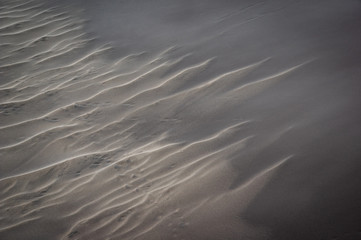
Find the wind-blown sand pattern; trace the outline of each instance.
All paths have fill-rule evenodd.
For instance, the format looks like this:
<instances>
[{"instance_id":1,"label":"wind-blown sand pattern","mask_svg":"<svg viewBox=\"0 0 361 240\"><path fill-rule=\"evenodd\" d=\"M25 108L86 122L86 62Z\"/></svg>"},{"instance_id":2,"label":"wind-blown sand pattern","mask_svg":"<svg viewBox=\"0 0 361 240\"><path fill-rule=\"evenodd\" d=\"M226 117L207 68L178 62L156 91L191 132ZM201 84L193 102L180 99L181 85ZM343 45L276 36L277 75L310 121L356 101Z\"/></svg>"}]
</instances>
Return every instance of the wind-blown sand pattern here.
<instances>
[{"instance_id":1,"label":"wind-blown sand pattern","mask_svg":"<svg viewBox=\"0 0 361 240\"><path fill-rule=\"evenodd\" d=\"M159 40L157 47L140 47L129 40L126 50L121 53L122 46L100 40L103 34L88 33L87 12L77 5L68 6L55 2L32 1L1 1L0 14L0 225L0 239L199 239L361 239L361 216L358 206L361 200L360 185L361 134L360 119L360 49L345 50L342 38L326 43L310 43L310 37L300 37L283 48L276 44L274 49L263 50L272 39L261 40L246 34L239 42L256 46L237 54L237 49L211 50L214 42L227 42L232 32L247 32L265 24L264 19L286 14L294 15L293 9L307 9L307 4L283 1L275 3L243 1L238 8L223 8L209 17L206 9L204 19L208 23L195 34L192 27L184 34L199 40L185 43L180 34L176 35L180 40L172 45ZM353 34L344 40L350 45L360 47L360 34ZM337 6L336 1L330 1L331 13ZM350 7L361 7L355 0ZM340 11L347 12L349 8L346 4ZM127 11L134 5L124 4ZM320 36L333 37L334 32ZM361 20L359 11L354 19Z\"/></svg>"}]
</instances>

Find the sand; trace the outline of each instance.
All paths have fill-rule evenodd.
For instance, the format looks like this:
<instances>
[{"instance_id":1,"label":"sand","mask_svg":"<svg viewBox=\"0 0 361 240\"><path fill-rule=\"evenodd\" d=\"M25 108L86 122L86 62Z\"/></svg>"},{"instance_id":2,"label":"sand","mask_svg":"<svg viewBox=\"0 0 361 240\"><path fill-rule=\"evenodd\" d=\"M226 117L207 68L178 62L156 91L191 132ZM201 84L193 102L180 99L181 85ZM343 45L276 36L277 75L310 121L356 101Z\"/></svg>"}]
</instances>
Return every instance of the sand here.
<instances>
[{"instance_id":1,"label":"sand","mask_svg":"<svg viewBox=\"0 0 361 240\"><path fill-rule=\"evenodd\" d=\"M152 240L167 239L199 240L250 239L361 239L360 183L361 155L361 66L360 1L355 1L227 1L114 1L20 1L0 0L0 239L122 239Z\"/></svg>"}]
</instances>

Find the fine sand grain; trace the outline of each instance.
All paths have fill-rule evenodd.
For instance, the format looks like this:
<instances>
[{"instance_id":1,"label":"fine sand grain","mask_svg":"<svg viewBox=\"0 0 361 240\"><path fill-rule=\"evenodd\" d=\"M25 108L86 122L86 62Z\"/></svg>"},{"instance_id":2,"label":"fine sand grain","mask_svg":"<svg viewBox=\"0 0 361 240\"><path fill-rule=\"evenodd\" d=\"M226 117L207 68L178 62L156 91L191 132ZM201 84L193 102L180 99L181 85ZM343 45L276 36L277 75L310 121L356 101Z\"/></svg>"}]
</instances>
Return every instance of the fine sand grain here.
<instances>
[{"instance_id":1,"label":"fine sand grain","mask_svg":"<svg viewBox=\"0 0 361 240\"><path fill-rule=\"evenodd\" d=\"M361 33L361 4L357 1L227 1L130 1L81 1L69 2L32 0L28 1L0 1L0 240L30 239L142 239L146 240L177 239L189 240L292 239L361 239L361 176L361 96Z\"/></svg>"}]
</instances>

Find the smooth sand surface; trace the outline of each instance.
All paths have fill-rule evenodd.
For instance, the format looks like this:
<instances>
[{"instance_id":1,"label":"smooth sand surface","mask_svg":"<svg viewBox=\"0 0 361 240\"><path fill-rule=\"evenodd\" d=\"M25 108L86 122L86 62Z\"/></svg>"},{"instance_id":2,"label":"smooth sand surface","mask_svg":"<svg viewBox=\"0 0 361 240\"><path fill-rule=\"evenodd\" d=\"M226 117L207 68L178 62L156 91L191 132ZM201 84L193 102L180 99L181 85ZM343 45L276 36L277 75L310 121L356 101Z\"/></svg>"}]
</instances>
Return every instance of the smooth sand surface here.
<instances>
[{"instance_id":1,"label":"smooth sand surface","mask_svg":"<svg viewBox=\"0 0 361 240\"><path fill-rule=\"evenodd\" d=\"M270 239L275 240L336 239L340 240L361 239L361 27L361 2L354 0L294 1L290 0L258 1L172 0L136 1L84 1L0 0L0 240L33 239L208 240Z\"/></svg>"}]
</instances>

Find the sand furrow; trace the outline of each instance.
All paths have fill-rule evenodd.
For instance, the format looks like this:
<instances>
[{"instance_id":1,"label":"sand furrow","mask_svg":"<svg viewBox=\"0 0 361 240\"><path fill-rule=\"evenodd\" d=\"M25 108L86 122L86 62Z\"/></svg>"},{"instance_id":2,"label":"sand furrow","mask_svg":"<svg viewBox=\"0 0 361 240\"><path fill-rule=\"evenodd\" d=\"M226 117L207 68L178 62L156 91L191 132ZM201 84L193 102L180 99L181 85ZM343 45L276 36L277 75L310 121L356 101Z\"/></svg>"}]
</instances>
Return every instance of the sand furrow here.
<instances>
[{"instance_id":1,"label":"sand furrow","mask_svg":"<svg viewBox=\"0 0 361 240\"><path fill-rule=\"evenodd\" d=\"M13 9L17 8L22 7L29 4L33 4L35 2L32 0L28 0L30 1L27 1L13 5L10 4L14 4L14 2L8 3L6 3L8 4L3 7L6 9Z\"/></svg>"},{"instance_id":2,"label":"sand furrow","mask_svg":"<svg viewBox=\"0 0 361 240\"><path fill-rule=\"evenodd\" d=\"M8 150L11 148L18 147L22 145L22 144L26 144L32 141L36 141L37 138L41 138L44 137L50 133L51 135L54 131L52 130L58 130L58 129L62 130L65 128L69 127L78 126L75 124L71 124L73 125L62 125L51 128L44 131L39 132L36 134L28 137L14 144L1 147L0 146L0 151L3 150Z\"/></svg>"},{"instance_id":3,"label":"sand furrow","mask_svg":"<svg viewBox=\"0 0 361 240\"><path fill-rule=\"evenodd\" d=\"M41 218L40 216L36 217L35 217L24 220L2 228L0 228L0 232L12 229L13 228L23 225L33 222Z\"/></svg>"}]
</instances>

